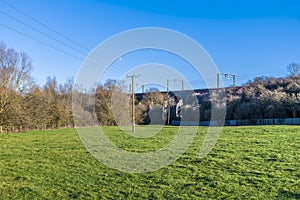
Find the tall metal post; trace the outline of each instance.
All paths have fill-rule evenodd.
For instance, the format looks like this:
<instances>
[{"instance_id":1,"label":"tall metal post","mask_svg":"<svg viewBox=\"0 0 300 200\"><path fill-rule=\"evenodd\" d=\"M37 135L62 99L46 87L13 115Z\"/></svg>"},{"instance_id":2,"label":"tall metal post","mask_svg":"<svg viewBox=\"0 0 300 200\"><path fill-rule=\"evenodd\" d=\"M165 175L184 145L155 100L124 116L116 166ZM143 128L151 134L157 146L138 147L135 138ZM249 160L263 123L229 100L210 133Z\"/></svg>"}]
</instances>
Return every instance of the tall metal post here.
<instances>
[{"instance_id":1,"label":"tall metal post","mask_svg":"<svg viewBox=\"0 0 300 200\"><path fill-rule=\"evenodd\" d=\"M220 73L217 73L217 88L221 87L220 86Z\"/></svg>"},{"instance_id":2,"label":"tall metal post","mask_svg":"<svg viewBox=\"0 0 300 200\"><path fill-rule=\"evenodd\" d=\"M169 81L171 80L167 79L167 87L168 101L167 99L168 104L167 107L168 105L167 111L168 109L167 113L168 111L167 119L167 123L169 126L170 122L170 104L169 89L170 89L169 86L170 88Z\"/></svg>"},{"instance_id":3,"label":"tall metal post","mask_svg":"<svg viewBox=\"0 0 300 200\"><path fill-rule=\"evenodd\" d=\"M234 74L232 75L233 79L233 87L237 86L236 85L236 75Z\"/></svg>"},{"instance_id":4,"label":"tall metal post","mask_svg":"<svg viewBox=\"0 0 300 200\"><path fill-rule=\"evenodd\" d=\"M132 74L134 75L129 76L131 75L127 75L128 78L131 78L131 88L132 92L131 90L132 96L132 132L135 132L135 102L134 87L134 79L135 77L139 77L139 75L136 75Z\"/></svg>"},{"instance_id":5,"label":"tall metal post","mask_svg":"<svg viewBox=\"0 0 300 200\"><path fill-rule=\"evenodd\" d=\"M217 73L217 88L220 88L221 75L224 75L225 77L225 79L230 79L232 76L233 83L233 87L237 86L236 85L236 75L234 74L227 73L223 74L221 73Z\"/></svg>"}]
</instances>

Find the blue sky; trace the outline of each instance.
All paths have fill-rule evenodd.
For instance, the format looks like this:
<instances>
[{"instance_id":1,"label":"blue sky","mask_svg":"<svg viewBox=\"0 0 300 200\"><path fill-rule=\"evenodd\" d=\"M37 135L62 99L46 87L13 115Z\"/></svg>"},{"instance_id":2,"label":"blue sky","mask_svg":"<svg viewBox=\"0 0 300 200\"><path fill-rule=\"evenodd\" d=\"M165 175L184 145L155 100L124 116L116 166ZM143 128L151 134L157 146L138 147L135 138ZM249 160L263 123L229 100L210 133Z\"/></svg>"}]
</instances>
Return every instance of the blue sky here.
<instances>
[{"instance_id":1,"label":"blue sky","mask_svg":"<svg viewBox=\"0 0 300 200\"><path fill-rule=\"evenodd\" d=\"M283 76L287 74L286 66L292 62L300 63L300 11L300 1L280 1L276 0L270 1L247 1L229 0L219 1L215 0L209 1L178 1L156 0L150 1L124 0L45 0L41 1L37 0L0 0L0 40L8 46L28 53L32 59L34 68L33 75L40 86L44 84L47 76L56 76L58 82L63 83L70 77L76 76L81 64L90 51L103 41L113 35L129 29L145 27L161 27L176 30L192 38L205 48L218 67L221 72L236 74L238 85L258 75L275 76ZM117 78L136 65L149 62L162 62L164 56L170 59L171 57L151 51L143 51L137 53L134 57L117 61L119 68L107 73L106 78ZM22 11L33 18L52 28L52 29L73 41L64 38L33 20L25 16L14 8ZM205 87L203 83L192 77L188 77L194 88L200 88ZM24 36L24 34L55 47L56 49ZM35 31L23 24L25 23L40 32ZM46 36L46 34L56 39L56 41ZM13 8L2 2L8 2ZM24 23L16 22L12 17ZM232 83L224 80L227 85ZM172 65L172 61L167 64ZM215 81L214 76L211 81Z\"/></svg>"}]
</instances>

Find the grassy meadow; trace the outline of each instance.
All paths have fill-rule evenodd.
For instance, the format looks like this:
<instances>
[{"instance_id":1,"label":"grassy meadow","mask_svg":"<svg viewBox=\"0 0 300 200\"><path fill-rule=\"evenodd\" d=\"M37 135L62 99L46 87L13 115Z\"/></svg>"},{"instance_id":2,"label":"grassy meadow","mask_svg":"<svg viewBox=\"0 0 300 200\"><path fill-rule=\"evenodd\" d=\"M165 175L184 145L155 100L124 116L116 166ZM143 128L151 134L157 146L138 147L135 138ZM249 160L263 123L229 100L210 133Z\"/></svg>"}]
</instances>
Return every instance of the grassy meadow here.
<instances>
[{"instance_id":1,"label":"grassy meadow","mask_svg":"<svg viewBox=\"0 0 300 200\"><path fill-rule=\"evenodd\" d=\"M207 129L206 127L199 127L198 132L191 146L180 158L170 165L153 172L132 174L111 169L93 158L83 145L75 129L67 129L0 134L0 199L300 199L300 126L255 126L251 127L225 127L214 149L203 159L198 157L199 151ZM108 133L109 138L118 146L132 152L151 151L160 148L169 143L176 133L178 127L164 127L160 133L148 139L136 138L123 134L117 127L104 127Z\"/></svg>"}]
</instances>

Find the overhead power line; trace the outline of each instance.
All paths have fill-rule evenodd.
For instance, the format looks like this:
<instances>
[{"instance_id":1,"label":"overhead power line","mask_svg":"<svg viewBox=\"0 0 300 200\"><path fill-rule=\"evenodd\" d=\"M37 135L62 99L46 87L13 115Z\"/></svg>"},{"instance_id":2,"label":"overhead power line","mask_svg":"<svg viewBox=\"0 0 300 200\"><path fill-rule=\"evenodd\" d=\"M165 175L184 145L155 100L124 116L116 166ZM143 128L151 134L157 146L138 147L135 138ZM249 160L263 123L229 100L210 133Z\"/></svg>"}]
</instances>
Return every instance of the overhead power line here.
<instances>
[{"instance_id":1,"label":"overhead power line","mask_svg":"<svg viewBox=\"0 0 300 200\"><path fill-rule=\"evenodd\" d=\"M48 43L31 36L18 30L14 28L1 23L0 22L0 26L6 27L5 28L15 32L19 34L32 40L42 44L57 51L67 55L74 58L81 60L83 60L83 58L68 52L68 51L63 50L52 45ZM120 71L115 71L117 70L113 68L109 69L118 73ZM91 61L87 61L92 64L96 64L97 63L92 63Z\"/></svg>"},{"instance_id":2,"label":"overhead power line","mask_svg":"<svg viewBox=\"0 0 300 200\"><path fill-rule=\"evenodd\" d=\"M1 24L0 22L0 26L2 26L17 33L22 35L30 39L40 43L53 49L60 52L72 57L82 60L82 58L68 52L58 48L43 41L35 38L18 30L4 24Z\"/></svg>"},{"instance_id":3,"label":"overhead power line","mask_svg":"<svg viewBox=\"0 0 300 200\"><path fill-rule=\"evenodd\" d=\"M26 23L6 13L0 10L0 13L10 18L19 23L20 23L29 28L47 37L65 46L82 54L82 55L86 55L86 53L79 50L73 47L72 46L65 43L53 37L48 34L41 31Z\"/></svg>"},{"instance_id":4,"label":"overhead power line","mask_svg":"<svg viewBox=\"0 0 300 200\"><path fill-rule=\"evenodd\" d=\"M0 0L2 3L11 8L22 14L30 19L50 30L58 35L71 42L84 49L89 51L90 50L79 43L60 33L54 29L42 22L29 15L21 10L17 8L3 0Z\"/></svg>"},{"instance_id":5,"label":"overhead power line","mask_svg":"<svg viewBox=\"0 0 300 200\"><path fill-rule=\"evenodd\" d=\"M44 27L57 35L77 46L75 47L67 43L62 41L56 37L52 36L49 34L44 32L37 28L13 16L8 14L5 12L0 10L1 14L37 32L42 35L43 35L60 44L75 51L75 52L85 56L88 54L84 51L90 51L90 49L70 38L59 32L53 28L19 9L4 0L0 0L1 3L14 10L38 24ZM77 59L83 60L84 58L69 52L46 42L40 39L38 39L27 34L10 26L4 24L0 24L2 26L8 29L26 37L30 39L40 43L55 50ZM121 64L113 63L109 69L113 71L118 73L123 72L127 72ZM260 76L265 76L257 73L257 75L237 75L235 79L249 79ZM108 61L105 57L92 57L92 59L98 62ZM188 83L195 84L206 84L206 82L202 80L193 80ZM277 76L283 74L273 74L267 76ZM212 81L216 78L212 78L210 79L204 79L207 81ZM79 46L82 50L75 48Z\"/></svg>"},{"instance_id":6,"label":"overhead power line","mask_svg":"<svg viewBox=\"0 0 300 200\"><path fill-rule=\"evenodd\" d=\"M66 43L46 33L19 19L0 10L0 13L13 20L45 36L58 43L79 53L84 56L86 56L87 55L90 50L86 47L83 45L79 43L60 33L54 29L42 22L29 15L23 11L2 0L0 0L0 2L13 9L25 16L44 27L63 38L82 48L83 49L88 52L85 52ZM119 73L122 72L126 72L126 70L124 70L124 67L118 64L115 63L110 66L115 67L109 69ZM95 60L96 61L101 62L105 61L105 62L109 61L106 58L97 56L97 58L93 57L91 58ZM28 35L28 34L23 33L22 31L18 31L18 30L11 27L8 29L14 29L14 31L20 34L29 36ZM59 52L65 51L55 47L55 49L61 51ZM45 45L46 42L39 40L40 41ZM53 45L46 44L48 45L45 46L52 46L53 49ZM34 37L30 37L31 40ZM8 27L6 24L6 28ZM80 58L81 60L84 58ZM102 60L97 60L100 59Z\"/></svg>"}]
</instances>

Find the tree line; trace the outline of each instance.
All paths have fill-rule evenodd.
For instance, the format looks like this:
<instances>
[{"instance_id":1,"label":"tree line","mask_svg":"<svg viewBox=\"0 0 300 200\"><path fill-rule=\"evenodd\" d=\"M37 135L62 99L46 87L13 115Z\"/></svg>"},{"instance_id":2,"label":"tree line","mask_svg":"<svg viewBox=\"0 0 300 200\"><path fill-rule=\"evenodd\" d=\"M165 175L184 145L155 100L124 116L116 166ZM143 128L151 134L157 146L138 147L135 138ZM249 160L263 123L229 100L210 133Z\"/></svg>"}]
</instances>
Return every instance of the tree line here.
<instances>
[{"instance_id":1,"label":"tree line","mask_svg":"<svg viewBox=\"0 0 300 200\"><path fill-rule=\"evenodd\" d=\"M11 48L7 48L4 43L0 43L0 126L4 126L9 129L15 129L19 130L30 129L37 129L54 128L73 125L71 100L72 96L73 82L70 78L65 84L58 84L55 77L48 77L45 86L36 85L31 74L32 70L32 62L29 56L23 52L18 52Z\"/></svg>"},{"instance_id":2,"label":"tree line","mask_svg":"<svg viewBox=\"0 0 300 200\"><path fill-rule=\"evenodd\" d=\"M132 99L131 95L125 93L122 86L114 80L108 80L103 84L99 84L93 93L85 92L78 90L74 86L74 80L71 78L63 84L58 84L55 77L48 77L45 85L40 86L35 83L31 74L32 70L32 62L29 56L23 52L18 52L11 48L7 48L4 43L0 43L0 126L11 127L22 130L27 129L42 129L64 127L73 127L76 121L80 121L84 124L93 121L103 125L129 125L131 122ZM300 117L300 87L299 64L291 63L288 67L289 75L281 78L267 77L258 77L241 86L237 87L226 88L226 112L226 119L254 119L277 118L296 118ZM162 92L153 89L145 93L134 99L135 107L135 115L136 123L140 124L159 123L169 123L171 120L181 118L185 110L188 116L194 111L200 113L200 120L210 120L211 114L211 104L218 99L217 90L200 90L196 96L196 101L191 101L190 97L182 97L170 93ZM79 94L80 98L72 102L72 94Z\"/></svg>"},{"instance_id":3,"label":"tree line","mask_svg":"<svg viewBox=\"0 0 300 200\"><path fill-rule=\"evenodd\" d=\"M227 90L227 119L261 119L284 118L300 118L300 98L299 94L300 90L300 77L298 73L290 75L284 78L264 77L258 77L246 84L241 87L235 88L231 88Z\"/></svg>"}]
</instances>

